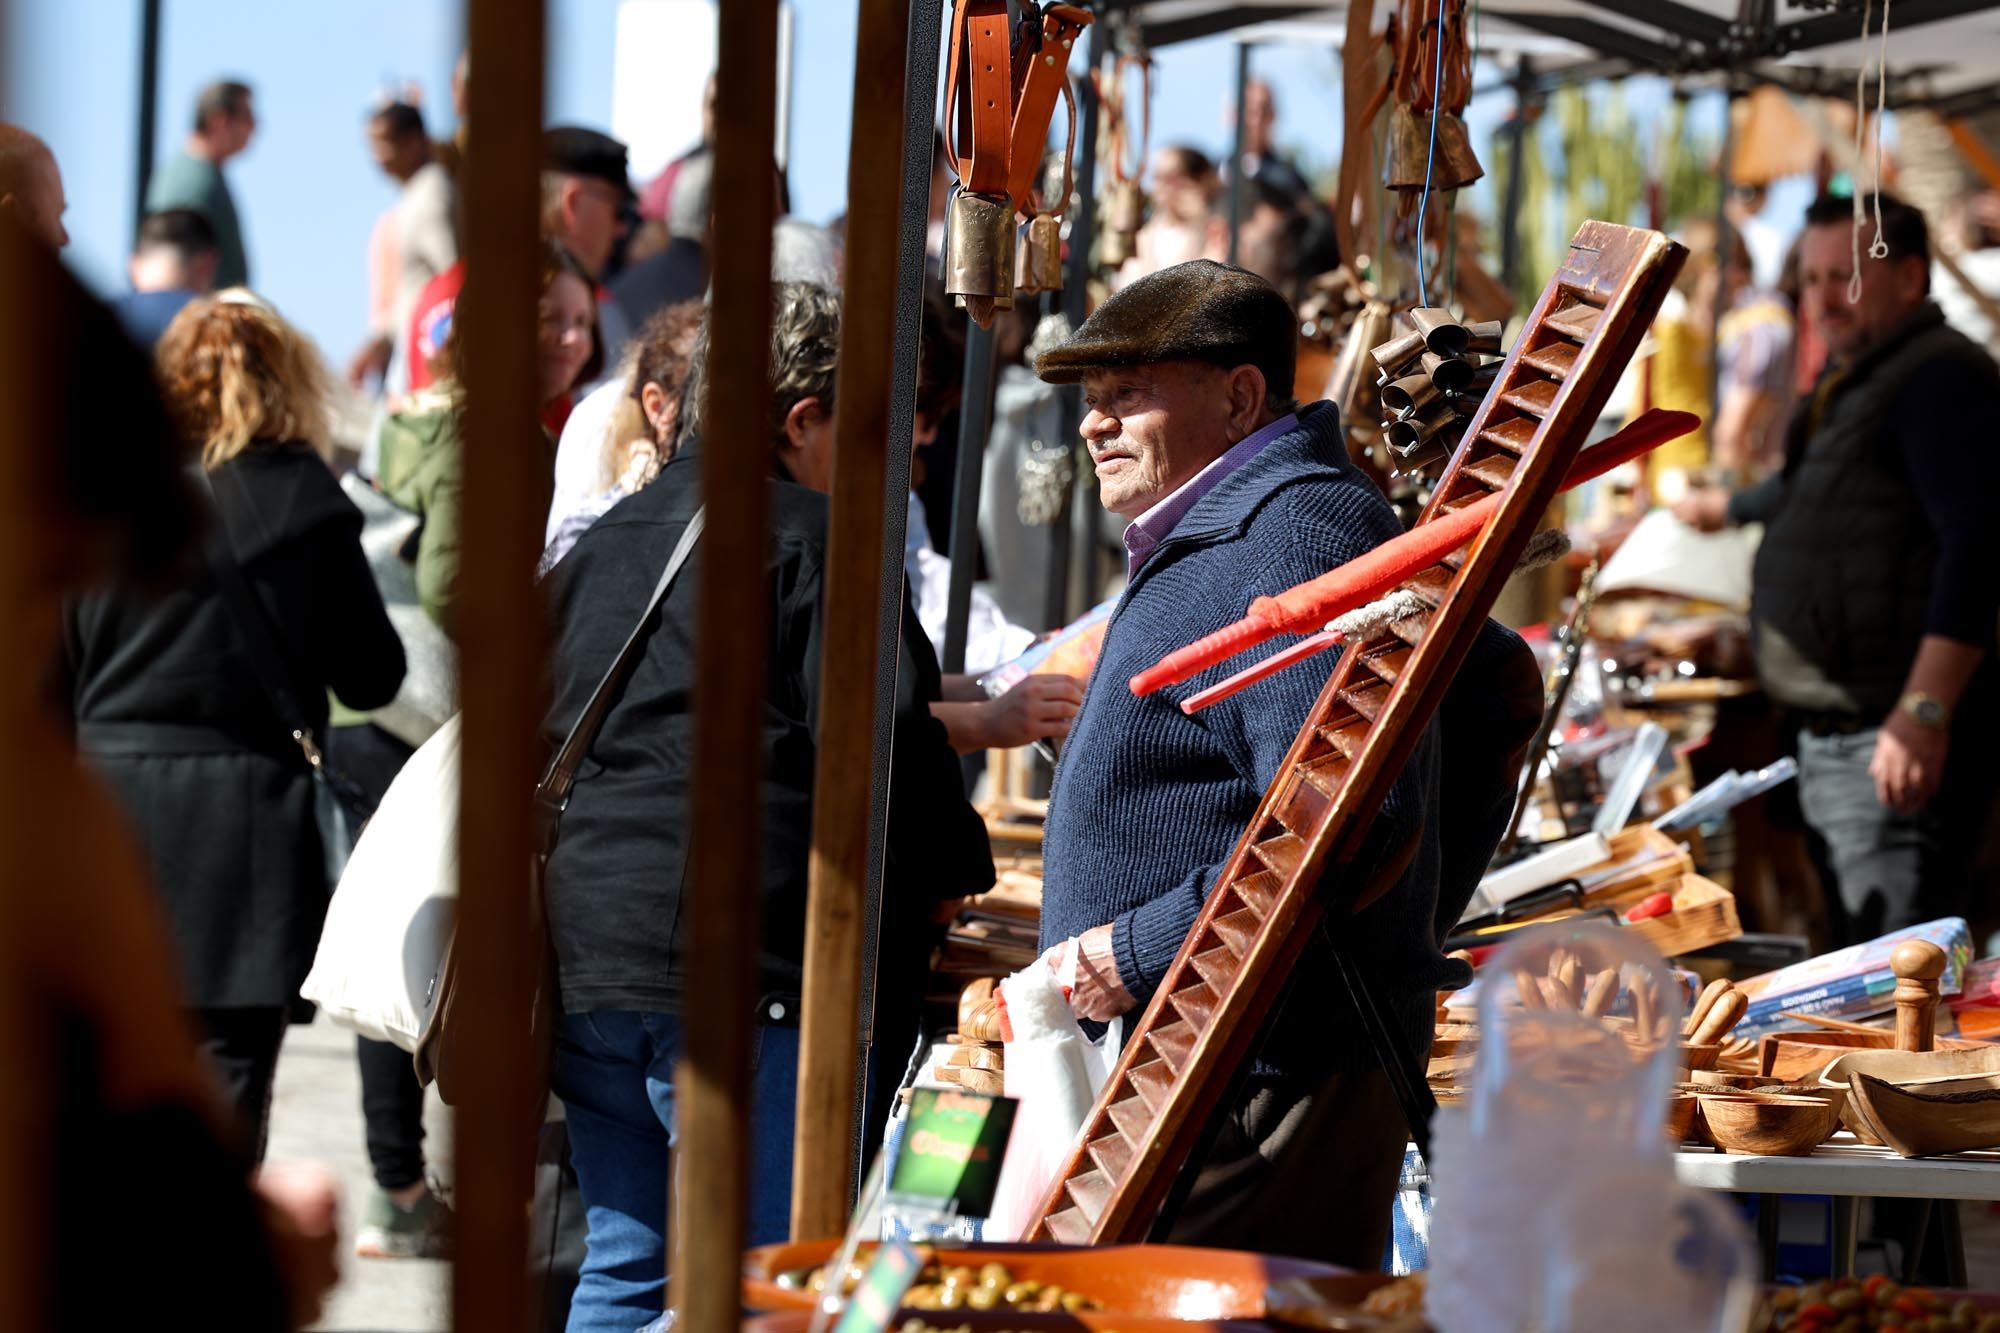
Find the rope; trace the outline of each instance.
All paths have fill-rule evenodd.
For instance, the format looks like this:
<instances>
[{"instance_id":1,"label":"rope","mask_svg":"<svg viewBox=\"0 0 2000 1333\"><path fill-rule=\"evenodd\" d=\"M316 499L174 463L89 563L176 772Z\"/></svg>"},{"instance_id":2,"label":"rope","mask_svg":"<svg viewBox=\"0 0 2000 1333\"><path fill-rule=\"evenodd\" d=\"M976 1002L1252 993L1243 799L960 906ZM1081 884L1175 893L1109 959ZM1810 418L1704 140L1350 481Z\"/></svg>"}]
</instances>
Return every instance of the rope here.
<instances>
[{"instance_id":1,"label":"rope","mask_svg":"<svg viewBox=\"0 0 2000 1333\"><path fill-rule=\"evenodd\" d=\"M1424 183L1417 215L1415 243L1419 306L1429 307L1425 256L1425 221L1433 184L1438 124L1443 93L1442 84L1442 62L1444 39L1444 10L1447 0L1438 0L1438 14L1434 24L1434 69L1428 149Z\"/></svg>"},{"instance_id":2,"label":"rope","mask_svg":"<svg viewBox=\"0 0 2000 1333\"><path fill-rule=\"evenodd\" d=\"M1866 60L1864 55L1857 70L1855 105L1856 120L1854 153L1855 177L1852 195L1851 250L1851 270L1846 299L1850 305L1858 303L1862 294L1861 251L1860 235L1864 219L1864 207L1859 175L1865 147L1867 123L1865 98L1866 80ZM1860 40L1865 44L1873 14L1872 0L1864 0L1863 21ZM1879 176L1875 183L1879 202Z\"/></svg>"},{"instance_id":3,"label":"rope","mask_svg":"<svg viewBox=\"0 0 2000 1333\"><path fill-rule=\"evenodd\" d=\"M1891 0L1883 0L1878 63L1878 94L1874 127L1874 174L1873 215L1875 235L1869 251L1870 257L1877 260L1888 259L1889 250L1883 231L1881 204L1881 190L1883 175L1882 126L1886 108L1886 69Z\"/></svg>"},{"instance_id":4,"label":"rope","mask_svg":"<svg viewBox=\"0 0 2000 1333\"><path fill-rule=\"evenodd\" d=\"M1427 609L1428 604L1415 593L1405 589L1397 589L1372 602L1347 612L1327 623L1325 630L1340 636L1344 643L1359 643L1371 639L1395 623ZM1562 558L1572 546L1564 530L1551 527L1534 535L1509 577L1531 572Z\"/></svg>"}]
</instances>

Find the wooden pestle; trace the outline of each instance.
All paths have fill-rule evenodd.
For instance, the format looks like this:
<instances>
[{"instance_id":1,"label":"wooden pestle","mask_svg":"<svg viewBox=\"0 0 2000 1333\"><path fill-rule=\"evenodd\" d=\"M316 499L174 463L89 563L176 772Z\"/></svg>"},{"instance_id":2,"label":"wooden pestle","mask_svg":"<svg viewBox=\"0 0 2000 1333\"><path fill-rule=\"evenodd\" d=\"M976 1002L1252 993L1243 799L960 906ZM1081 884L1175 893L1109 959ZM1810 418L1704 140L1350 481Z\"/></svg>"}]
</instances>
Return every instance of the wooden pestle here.
<instances>
[{"instance_id":1,"label":"wooden pestle","mask_svg":"<svg viewBox=\"0 0 2000 1333\"><path fill-rule=\"evenodd\" d=\"M1750 999L1745 992L1730 987L1714 1004L1690 1037L1691 1045L1705 1045L1717 1043L1742 1020L1747 1011Z\"/></svg>"},{"instance_id":2,"label":"wooden pestle","mask_svg":"<svg viewBox=\"0 0 2000 1333\"><path fill-rule=\"evenodd\" d=\"M1592 979L1583 1001L1582 1011L1587 1017L1601 1018L1608 1012L1617 995L1618 975L1615 969L1607 968Z\"/></svg>"},{"instance_id":3,"label":"wooden pestle","mask_svg":"<svg viewBox=\"0 0 2000 1333\"><path fill-rule=\"evenodd\" d=\"M1921 940L1908 940L1896 947L1891 956L1891 968L1898 979L1894 994L1895 1012L1895 1046L1899 1051L1928 1052L1934 1048L1935 1011L1940 998L1940 979L1947 963L1945 952L1935 944Z\"/></svg>"},{"instance_id":4,"label":"wooden pestle","mask_svg":"<svg viewBox=\"0 0 2000 1333\"><path fill-rule=\"evenodd\" d=\"M1732 988L1732 982L1724 977L1708 983L1696 1000L1683 1026L1683 1035L1692 1036L1720 998Z\"/></svg>"}]
</instances>

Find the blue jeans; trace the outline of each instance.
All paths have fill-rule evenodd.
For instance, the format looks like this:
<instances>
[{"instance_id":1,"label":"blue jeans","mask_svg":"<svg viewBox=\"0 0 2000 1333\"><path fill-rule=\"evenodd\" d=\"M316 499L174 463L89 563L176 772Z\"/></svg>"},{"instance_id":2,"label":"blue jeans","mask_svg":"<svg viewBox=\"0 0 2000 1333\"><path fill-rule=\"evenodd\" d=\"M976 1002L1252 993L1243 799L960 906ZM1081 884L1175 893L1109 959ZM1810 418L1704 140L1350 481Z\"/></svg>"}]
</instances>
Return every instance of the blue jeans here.
<instances>
[{"instance_id":1,"label":"blue jeans","mask_svg":"<svg viewBox=\"0 0 2000 1333\"><path fill-rule=\"evenodd\" d=\"M564 1015L559 1029L553 1086L565 1105L570 1148L586 1213L588 1249L567 1325L569 1333L632 1333L663 1313L667 1259L669 1152L675 1143L674 1074L684 1039L678 1016L629 1010ZM783 1241L788 1235L798 1050L798 1030L760 1025L753 1030L748 1246Z\"/></svg>"}]
</instances>

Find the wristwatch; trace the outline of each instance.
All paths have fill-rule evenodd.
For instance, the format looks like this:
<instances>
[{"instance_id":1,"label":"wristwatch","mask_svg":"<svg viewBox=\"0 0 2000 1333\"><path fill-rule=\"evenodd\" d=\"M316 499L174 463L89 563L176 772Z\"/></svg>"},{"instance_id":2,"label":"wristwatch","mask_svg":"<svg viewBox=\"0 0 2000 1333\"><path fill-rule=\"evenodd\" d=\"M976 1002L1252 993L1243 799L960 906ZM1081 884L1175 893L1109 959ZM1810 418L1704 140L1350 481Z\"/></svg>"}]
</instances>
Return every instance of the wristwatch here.
<instances>
[{"instance_id":1,"label":"wristwatch","mask_svg":"<svg viewBox=\"0 0 2000 1333\"><path fill-rule=\"evenodd\" d=\"M1920 690L1905 691L1898 702L1898 707L1919 724L1929 729L1943 731L1949 726L1951 709L1935 696Z\"/></svg>"}]
</instances>

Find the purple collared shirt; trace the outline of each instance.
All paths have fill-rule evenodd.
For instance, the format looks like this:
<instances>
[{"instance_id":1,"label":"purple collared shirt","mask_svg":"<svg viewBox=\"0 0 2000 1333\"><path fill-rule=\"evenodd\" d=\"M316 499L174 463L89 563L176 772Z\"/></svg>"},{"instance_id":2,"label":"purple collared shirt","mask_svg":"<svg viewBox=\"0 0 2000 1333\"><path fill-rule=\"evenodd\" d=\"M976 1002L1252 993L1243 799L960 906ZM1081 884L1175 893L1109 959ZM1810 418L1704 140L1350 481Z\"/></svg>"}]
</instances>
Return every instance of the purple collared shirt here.
<instances>
[{"instance_id":1,"label":"purple collared shirt","mask_svg":"<svg viewBox=\"0 0 2000 1333\"><path fill-rule=\"evenodd\" d=\"M1298 426L1296 414L1289 414L1245 437L1178 488L1146 511L1129 525L1122 536L1128 557L1128 580L1134 577L1145 561L1167 537L1182 518L1207 494L1229 475L1251 459L1268 444Z\"/></svg>"}]
</instances>

